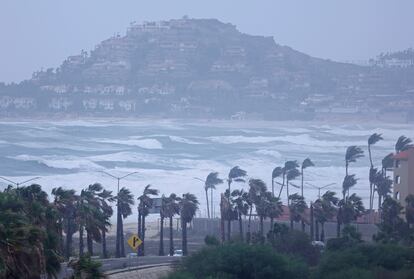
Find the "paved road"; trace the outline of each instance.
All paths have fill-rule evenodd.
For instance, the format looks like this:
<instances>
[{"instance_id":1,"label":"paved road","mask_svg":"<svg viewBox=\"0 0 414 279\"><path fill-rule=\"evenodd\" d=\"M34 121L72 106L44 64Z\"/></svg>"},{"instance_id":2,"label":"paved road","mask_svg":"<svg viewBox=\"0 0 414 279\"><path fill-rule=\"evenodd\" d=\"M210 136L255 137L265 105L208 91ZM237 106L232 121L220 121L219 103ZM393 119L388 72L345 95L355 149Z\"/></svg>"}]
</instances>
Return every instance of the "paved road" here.
<instances>
[{"instance_id":1,"label":"paved road","mask_svg":"<svg viewBox=\"0 0 414 279\"><path fill-rule=\"evenodd\" d=\"M141 266L145 266L161 264L173 264L178 263L181 259L180 257L160 256L143 256L145 257L125 258L98 259L96 260L102 263L101 270L106 273L107 271L124 269L137 267ZM62 279L69 278L72 273L72 269L67 267L66 263L63 263L61 271L57 279Z\"/></svg>"},{"instance_id":2,"label":"paved road","mask_svg":"<svg viewBox=\"0 0 414 279\"><path fill-rule=\"evenodd\" d=\"M166 276L172 271L172 267L168 266L157 266L153 267L150 267L141 269L133 270L128 271L128 269L118 271L117 273L108 273L108 279L157 279L162 278Z\"/></svg>"}]
</instances>

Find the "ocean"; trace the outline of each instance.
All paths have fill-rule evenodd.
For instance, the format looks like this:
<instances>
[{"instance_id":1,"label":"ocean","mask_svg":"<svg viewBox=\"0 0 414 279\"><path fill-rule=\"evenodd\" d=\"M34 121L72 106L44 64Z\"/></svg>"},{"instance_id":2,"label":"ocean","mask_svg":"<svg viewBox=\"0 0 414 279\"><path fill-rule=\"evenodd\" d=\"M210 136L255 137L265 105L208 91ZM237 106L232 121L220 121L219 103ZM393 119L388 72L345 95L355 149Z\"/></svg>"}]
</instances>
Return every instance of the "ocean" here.
<instances>
[{"instance_id":1,"label":"ocean","mask_svg":"<svg viewBox=\"0 0 414 279\"><path fill-rule=\"evenodd\" d=\"M230 168L237 165L246 170L249 178L259 178L265 181L271 190L271 173L274 167L281 166L287 160L296 160L300 162L309 156L316 165L305 170L305 181L318 187L333 183L337 183L325 189L340 192L345 171L344 166L344 156L346 148L351 145L358 145L364 148L367 156L350 165L350 172L359 178L358 184L351 190L361 196L367 207L369 194L367 138L373 133L383 133L384 140L373 146L373 156L375 164L380 168L382 158L393 150L395 142L400 135L414 138L413 124L383 124L379 123L353 124L320 123L312 122L218 121L129 120L92 120L50 121L0 121L0 176L19 182L37 176L41 178L35 181L49 193L55 187L73 188L78 191L97 181L109 190L116 191L116 180L102 173L104 171L119 177L133 171L139 172L121 181L121 185L129 188L136 197L146 185L150 184L163 194L192 192L197 195L200 201L199 216L206 216L204 189L201 181L194 179L195 177L204 179L210 171L218 171L221 178L225 178ZM316 200L319 191L308 184L305 188L306 201ZM226 184L222 184L214 193L214 200L218 201L220 192L224 191ZM232 188L248 188L247 183L234 183ZM296 187L290 187L290 193L301 192ZM6 187L8 183L2 179L0 189ZM286 192L282 196L282 200L286 203ZM300 185L299 179L293 184ZM218 202L215 209L218 213Z\"/></svg>"}]
</instances>

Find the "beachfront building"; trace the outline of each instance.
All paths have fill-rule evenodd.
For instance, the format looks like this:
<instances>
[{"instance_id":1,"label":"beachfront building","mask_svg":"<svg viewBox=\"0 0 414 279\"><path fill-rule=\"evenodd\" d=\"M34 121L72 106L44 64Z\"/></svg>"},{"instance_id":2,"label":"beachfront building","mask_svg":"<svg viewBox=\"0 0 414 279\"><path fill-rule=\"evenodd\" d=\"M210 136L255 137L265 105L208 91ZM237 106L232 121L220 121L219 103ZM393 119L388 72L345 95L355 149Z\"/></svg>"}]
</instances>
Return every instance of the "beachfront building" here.
<instances>
[{"instance_id":1,"label":"beachfront building","mask_svg":"<svg viewBox=\"0 0 414 279\"><path fill-rule=\"evenodd\" d=\"M405 206L405 200L408 195L413 194L414 196L414 148L398 153L394 156L394 170L393 174L394 178L394 183L393 194L394 198L400 202L402 206Z\"/></svg>"}]
</instances>

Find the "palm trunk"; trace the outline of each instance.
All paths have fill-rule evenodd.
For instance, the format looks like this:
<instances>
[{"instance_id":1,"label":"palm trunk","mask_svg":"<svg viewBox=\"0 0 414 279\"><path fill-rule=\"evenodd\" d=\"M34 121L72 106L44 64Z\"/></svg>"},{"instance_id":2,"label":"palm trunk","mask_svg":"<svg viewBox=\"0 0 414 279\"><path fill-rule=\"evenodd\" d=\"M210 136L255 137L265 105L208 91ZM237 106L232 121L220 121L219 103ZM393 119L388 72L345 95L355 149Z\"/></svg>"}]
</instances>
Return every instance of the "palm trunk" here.
<instances>
[{"instance_id":1,"label":"palm trunk","mask_svg":"<svg viewBox=\"0 0 414 279\"><path fill-rule=\"evenodd\" d=\"M378 195L378 215L380 216L378 216L380 219L381 215L382 201L382 196L380 195Z\"/></svg>"},{"instance_id":2,"label":"palm trunk","mask_svg":"<svg viewBox=\"0 0 414 279\"><path fill-rule=\"evenodd\" d=\"M221 196L220 209L220 224L221 240L223 244L225 241L225 215L223 205L223 196Z\"/></svg>"},{"instance_id":3,"label":"palm trunk","mask_svg":"<svg viewBox=\"0 0 414 279\"><path fill-rule=\"evenodd\" d=\"M287 205L289 206L290 203L289 198L289 180L286 181L286 186L287 200Z\"/></svg>"},{"instance_id":4,"label":"palm trunk","mask_svg":"<svg viewBox=\"0 0 414 279\"><path fill-rule=\"evenodd\" d=\"M163 241L164 233L164 218L165 217L161 216L160 225L160 235L159 252L159 256L164 256L164 245Z\"/></svg>"},{"instance_id":5,"label":"palm trunk","mask_svg":"<svg viewBox=\"0 0 414 279\"><path fill-rule=\"evenodd\" d=\"M142 215L140 210L138 208L138 228L137 233L138 231L138 236L141 240L142 238ZM141 254L141 249L142 249L140 245L138 248L137 254L138 254L139 257Z\"/></svg>"},{"instance_id":6,"label":"palm trunk","mask_svg":"<svg viewBox=\"0 0 414 279\"><path fill-rule=\"evenodd\" d=\"M263 220L264 220L263 216L260 216L260 232L261 240L262 240L264 235L263 232L264 234Z\"/></svg>"},{"instance_id":7,"label":"palm trunk","mask_svg":"<svg viewBox=\"0 0 414 279\"><path fill-rule=\"evenodd\" d=\"M301 170L301 196L304 197L304 175L303 171L304 173L303 167Z\"/></svg>"},{"instance_id":8,"label":"palm trunk","mask_svg":"<svg viewBox=\"0 0 414 279\"><path fill-rule=\"evenodd\" d=\"M83 233L84 231L83 228L83 227L84 226L80 225L79 230L79 257L83 256L84 252Z\"/></svg>"},{"instance_id":9,"label":"palm trunk","mask_svg":"<svg viewBox=\"0 0 414 279\"><path fill-rule=\"evenodd\" d=\"M323 243L325 240L325 231L324 227L325 223L323 223L325 222L321 223L321 234L320 239Z\"/></svg>"},{"instance_id":10,"label":"palm trunk","mask_svg":"<svg viewBox=\"0 0 414 279\"><path fill-rule=\"evenodd\" d=\"M144 256L145 254L145 245L144 247L145 239L145 233L146 229L145 224L145 217L147 216L143 215L142 216L142 226L141 228L142 232L142 236L141 241L142 239L142 244L140 245L141 247L141 255Z\"/></svg>"},{"instance_id":11,"label":"palm trunk","mask_svg":"<svg viewBox=\"0 0 414 279\"><path fill-rule=\"evenodd\" d=\"M238 218L239 222L239 226L240 238L241 242L243 242L244 235L243 234L243 224L242 215L240 212Z\"/></svg>"},{"instance_id":12,"label":"palm trunk","mask_svg":"<svg viewBox=\"0 0 414 279\"><path fill-rule=\"evenodd\" d=\"M173 256L174 252L174 248L173 235L173 216L170 216L169 219L169 229L170 233L169 238L169 255L172 256Z\"/></svg>"},{"instance_id":13,"label":"palm trunk","mask_svg":"<svg viewBox=\"0 0 414 279\"><path fill-rule=\"evenodd\" d=\"M125 249L124 240L123 223L123 219L121 215L120 230L120 254L121 252L120 256L122 257L125 257Z\"/></svg>"},{"instance_id":14,"label":"palm trunk","mask_svg":"<svg viewBox=\"0 0 414 279\"><path fill-rule=\"evenodd\" d=\"M283 174L283 178L282 185L279 192L278 198L280 198L281 195L285 184L285 174Z\"/></svg>"},{"instance_id":15,"label":"palm trunk","mask_svg":"<svg viewBox=\"0 0 414 279\"><path fill-rule=\"evenodd\" d=\"M210 220L210 212L209 205L208 194L208 190L206 187L205 192L206 199L207 211L207 216Z\"/></svg>"},{"instance_id":16,"label":"palm trunk","mask_svg":"<svg viewBox=\"0 0 414 279\"><path fill-rule=\"evenodd\" d=\"M272 183L272 195L274 198L274 179L272 175L272 181L271 179Z\"/></svg>"},{"instance_id":17,"label":"palm trunk","mask_svg":"<svg viewBox=\"0 0 414 279\"><path fill-rule=\"evenodd\" d=\"M292 218L290 221L290 229L293 230L294 228L294 223Z\"/></svg>"},{"instance_id":18,"label":"palm trunk","mask_svg":"<svg viewBox=\"0 0 414 279\"><path fill-rule=\"evenodd\" d=\"M313 205L311 201L310 206L310 233L311 241L315 240L314 239L314 216Z\"/></svg>"},{"instance_id":19,"label":"palm trunk","mask_svg":"<svg viewBox=\"0 0 414 279\"><path fill-rule=\"evenodd\" d=\"M270 219L270 230L274 231L273 230L274 226L274 219L272 216Z\"/></svg>"},{"instance_id":20,"label":"palm trunk","mask_svg":"<svg viewBox=\"0 0 414 279\"><path fill-rule=\"evenodd\" d=\"M102 256L104 259L108 258L107 252L106 237L106 228L103 228L102 231Z\"/></svg>"},{"instance_id":21,"label":"palm trunk","mask_svg":"<svg viewBox=\"0 0 414 279\"><path fill-rule=\"evenodd\" d=\"M186 256L188 255L187 244L187 224L182 218L181 222L182 230L182 245L183 255Z\"/></svg>"},{"instance_id":22,"label":"palm trunk","mask_svg":"<svg viewBox=\"0 0 414 279\"><path fill-rule=\"evenodd\" d=\"M370 200L369 198L370 206L370 217L373 207L373 185L371 180L370 182ZM371 150L371 146L369 143L368 145L369 159L371 168L370 169L370 176L371 178L371 173L374 167L373 166L372 155Z\"/></svg>"},{"instance_id":23,"label":"palm trunk","mask_svg":"<svg viewBox=\"0 0 414 279\"><path fill-rule=\"evenodd\" d=\"M71 217L67 218L67 226L65 250L65 256L66 260L70 260L69 259L72 253L72 245L73 239L72 226Z\"/></svg>"},{"instance_id":24,"label":"palm trunk","mask_svg":"<svg viewBox=\"0 0 414 279\"><path fill-rule=\"evenodd\" d=\"M318 241L320 240L319 229L319 222L317 221L315 221L315 240Z\"/></svg>"},{"instance_id":25,"label":"palm trunk","mask_svg":"<svg viewBox=\"0 0 414 279\"><path fill-rule=\"evenodd\" d=\"M250 243L251 237L251 222L252 210L253 206L250 206L250 209L248 223L248 229L247 238L247 242Z\"/></svg>"},{"instance_id":26,"label":"palm trunk","mask_svg":"<svg viewBox=\"0 0 414 279\"><path fill-rule=\"evenodd\" d=\"M231 235L231 221L230 202L231 185L231 183L229 179L228 186L229 195L228 198L228 204L229 208L226 210L228 210L227 214L226 214L228 218L227 225L227 240L230 241Z\"/></svg>"},{"instance_id":27,"label":"palm trunk","mask_svg":"<svg viewBox=\"0 0 414 279\"><path fill-rule=\"evenodd\" d=\"M116 256L117 258L121 257L121 236L122 218L121 213L119 209L119 207L117 204L117 222L116 239Z\"/></svg>"},{"instance_id":28,"label":"palm trunk","mask_svg":"<svg viewBox=\"0 0 414 279\"><path fill-rule=\"evenodd\" d=\"M301 224L302 232L305 232L305 224L303 220L301 220Z\"/></svg>"},{"instance_id":29,"label":"palm trunk","mask_svg":"<svg viewBox=\"0 0 414 279\"><path fill-rule=\"evenodd\" d=\"M211 218L214 218L214 212L213 197L213 188L211 188L210 192L210 196L211 208L210 206L211 214Z\"/></svg>"},{"instance_id":30,"label":"palm trunk","mask_svg":"<svg viewBox=\"0 0 414 279\"><path fill-rule=\"evenodd\" d=\"M88 229L87 231L86 229L87 239L87 244L88 254L91 256L93 256L93 242L91 234Z\"/></svg>"}]
</instances>

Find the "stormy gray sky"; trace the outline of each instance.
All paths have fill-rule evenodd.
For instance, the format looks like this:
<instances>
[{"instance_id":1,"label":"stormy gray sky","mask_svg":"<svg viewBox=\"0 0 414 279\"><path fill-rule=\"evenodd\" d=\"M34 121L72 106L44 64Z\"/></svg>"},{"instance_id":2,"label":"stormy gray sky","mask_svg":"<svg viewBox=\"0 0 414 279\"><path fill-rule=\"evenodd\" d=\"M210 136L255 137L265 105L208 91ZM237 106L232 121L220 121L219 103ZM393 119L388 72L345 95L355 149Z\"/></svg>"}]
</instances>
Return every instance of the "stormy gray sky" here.
<instances>
[{"instance_id":1,"label":"stormy gray sky","mask_svg":"<svg viewBox=\"0 0 414 279\"><path fill-rule=\"evenodd\" d=\"M283 0L145 0L58 0L0 0L0 82L17 82L30 77L32 72L41 68L56 67L69 55L76 54L82 49L89 50L102 40L116 33L123 34L131 21L158 20L180 18L184 15L194 18L214 18L234 24L244 33L273 36L277 43L290 46L313 56L341 61L356 60L365 60L375 56L381 52L399 50L414 46L414 18L411 14L414 10L414 0Z\"/></svg>"}]
</instances>

